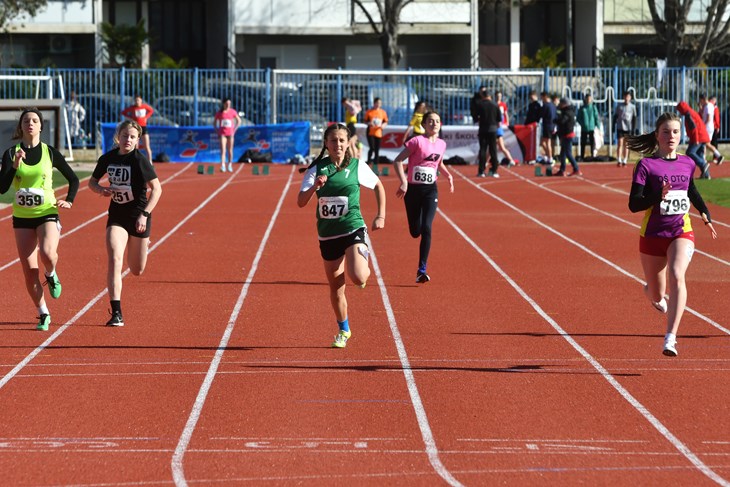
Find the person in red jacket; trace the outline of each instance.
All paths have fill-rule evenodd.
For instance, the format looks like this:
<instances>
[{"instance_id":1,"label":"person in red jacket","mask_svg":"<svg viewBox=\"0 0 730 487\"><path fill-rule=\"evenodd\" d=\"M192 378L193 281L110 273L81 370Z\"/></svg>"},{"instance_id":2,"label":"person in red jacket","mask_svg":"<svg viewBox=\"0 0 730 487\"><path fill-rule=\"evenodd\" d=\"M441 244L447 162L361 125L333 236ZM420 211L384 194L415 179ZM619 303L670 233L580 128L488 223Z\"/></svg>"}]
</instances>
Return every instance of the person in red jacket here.
<instances>
[{"instance_id":1,"label":"person in red jacket","mask_svg":"<svg viewBox=\"0 0 730 487\"><path fill-rule=\"evenodd\" d=\"M704 123L700 115L695 111L684 101L680 101L677 106L679 113L684 116L685 127L689 141L686 153L702 171L700 177L703 179L710 179L709 165L705 159L705 146L710 140Z\"/></svg>"},{"instance_id":2,"label":"person in red jacket","mask_svg":"<svg viewBox=\"0 0 730 487\"><path fill-rule=\"evenodd\" d=\"M148 155L149 162L153 162L152 154L147 126L147 120L154 114L154 109L149 105L145 103L139 94L135 94L134 99L134 104L126 108L120 113L126 118L134 121L138 123L142 130L141 138L144 142L144 147Z\"/></svg>"}]
</instances>

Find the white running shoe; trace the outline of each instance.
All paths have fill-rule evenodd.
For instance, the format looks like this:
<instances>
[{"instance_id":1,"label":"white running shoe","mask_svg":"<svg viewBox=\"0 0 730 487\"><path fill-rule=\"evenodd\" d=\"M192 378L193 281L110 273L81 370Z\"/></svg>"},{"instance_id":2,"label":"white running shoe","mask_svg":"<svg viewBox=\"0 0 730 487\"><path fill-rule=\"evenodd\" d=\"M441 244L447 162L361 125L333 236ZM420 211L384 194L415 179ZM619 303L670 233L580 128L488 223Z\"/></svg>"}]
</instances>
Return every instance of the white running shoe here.
<instances>
[{"instance_id":1,"label":"white running shoe","mask_svg":"<svg viewBox=\"0 0 730 487\"><path fill-rule=\"evenodd\" d=\"M225 163L224 162L221 166L221 172L225 172L227 171Z\"/></svg>"},{"instance_id":2,"label":"white running shoe","mask_svg":"<svg viewBox=\"0 0 730 487\"><path fill-rule=\"evenodd\" d=\"M656 302L652 301L652 304L656 310L657 309L660 312L666 314L667 312L667 303L665 298L662 298L660 301Z\"/></svg>"},{"instance_id":3,"label":"white running shoe","mask_svg":"<svg viewBox=\"0 0 730 487\"><path fill-rule=\"evenodd\" d=\"M229 172L233 172L232 163L229 162L228 165L228 170Z\"/></svg>"},{"instance_id":4,"label":"white running shoe","mask_svg":"<svg viewBox=\"0 0 730 487\"><path fill-rule=\"evenodd\" d=\"M676 337L667 334L665 337L663 352L664 356L675 357L679 354L676 348Z\"/></svg>"}]
</instances>

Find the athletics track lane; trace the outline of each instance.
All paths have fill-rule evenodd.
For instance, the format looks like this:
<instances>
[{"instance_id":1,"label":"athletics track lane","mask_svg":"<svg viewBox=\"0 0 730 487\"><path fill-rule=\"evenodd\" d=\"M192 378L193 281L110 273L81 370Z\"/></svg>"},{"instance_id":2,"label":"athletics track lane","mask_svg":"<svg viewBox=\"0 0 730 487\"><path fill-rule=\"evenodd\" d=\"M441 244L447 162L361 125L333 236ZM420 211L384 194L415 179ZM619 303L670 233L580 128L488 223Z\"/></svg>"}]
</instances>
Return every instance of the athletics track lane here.
<instances>
[{"instance_id":1,"label":"athletics track lane","mask_svg":"<svg viewBox=\"0 0 730 487\"><path fill-rule=\"evenodd\" d=\"M348 283L347 292L353 335L346 350L329 348L336 330L316 237L314 204L298 209L296 199L301 176L297 175L281 210L229 342L191 442L182 462L187 480L192 485L214 477L233 483L253 482L260 485L341 485L345 482L359 485L438 484L438 477L429 464L418 430L374 275L364 291ZM372 220L372 191L362 190L368 220ZM376 243L385 230L371 234Z\"/></svg>"},{"instance_id":2,"label":"athletics track lane","mask_svg":"<svg viewBox=\"0 0 730 487\"><path fill-rule=\"evenodd\" d=\"M612 366L617 374L630 374L622 381L655 414L664 420L698 453L706 453L705 460L712 465L717 457L727 457L727 447L716 442L728 435L727 422L723 413L728 375L714 369L715 364L725 364L727 337L705 324L685 315L683 330L693 336L692 327L701 328L702 351L698 353L688 346L682 361L667 362L659 353L664 326L660 316L645 302L639 285L573 247L539 231L539 227L487 196L477 199L470 195L463 200L465 207L483 208L484 219L472 211L468 218L455 220L471 235L482 235L483 248L552 316L592 353ZM542 220L547 220L601 252L613 246L626 246L623 252L636 258L634 229L623 230L627 235L620 238L621 230L618 226L611 231L612 239L595 238L594 227L583 228L580 222L576 225L574 208L563 203L562 207L538 190L515 184L508 176L499 181L492 181L481 185L496 193L508 193L517 206L526 206ZM544 334L524 328L523 336L533 336L532 342L542 344L555 332ZM495 339L494 332L474 333L476 337L485 336L491 341L503 339L501 330ZM485 293L492 291L496 307L505 299L501 292L488 288ZM606 400L600 392L587 409L594 410L597 402ZM442 208L448 213L449 197L441 197ZM454 199L467 195L469 190L459 183L462 190ZM609 422L624 430L625 421ZM727 277L718 284L727 290ZM685 344L692 342L691 338L680 340ZM694 417L699 411L702 420ZM728 322L726 310L723 321ZM548 417L547 422L558 418Z\"/></svg>"},{"instance_id":3,"label":"athletics track lane","mask_svg":"<svg viewBox=\"0 0 730 487\"><path fill-rule=\"evenodd\" d=\"M602 479L599 468L618 468L633 481L637 478L646 480L646 472L641 470L624 471L628 468L621 454L628 453L615 447L635 446L634 440L622 441L623 436L617 434L618 440L611 439L609 452L603 451L601 456L620 462L619 466L597 467L585 458L589 452L595 457L595 448L607 445L600 440L589 443L578 441L561 441L570 439L567 435L559 437L560 443L545 441L556 437L552 434L563 434L575 430L582 434L597 426L605 429L604 421L613 421L613 427L630 430L633 434L635 429L647 435L651 440L639 440L642 449L657 443L661 454L666 446L654 431L649 431L642 418L632 418L637 414L629 412L630 420L623 419L628 405L612 396L606 402L611 412L596 414L596 401L582 398L578 391L583 387L584 377L559 377L557 387L551 384L557 381L553 377L541 378L543 374L524 358L531 353L540 359L546 352L553 360L556 356L567 364L567 372L554 368L550 372L571 376L595 373L571 350L549 329L535 333L533 329L548 328L543 321L528 322L522 318L515 320L515 324L528 323L527 331L519 326L517 332L504 331L505 322L511 322L509 313L515 313L514 308L524 307L524 303L507 303L499 304L510 290L490 270L486 280L474 280L472 289L463 289L464 273L451 273L439 271L439 267L446 269L454 265L456 269L473 268L479 265L466 258L472 250L462 244L460 248L454 245L461 239L437 216L437 227L430 269L435 281L418 289L412 284L413 270L408 259L414 260L416 243L407 236L401 203L391 197L389 208L389 222L385 231L374 234L374 246L380 260L394 307L413 364L416 369L416 376L437 443L441 447L443 459L452 472L461 480L470 485L481 484L483 480L491 482L500 478L507 483L521 485L559 479L568 483L579 483L584 480L595 481L597 475ZM499 312L490 314L501 316L501 320L495 320L489 327L497 329L497 336L488 336L489 342L485 345L478 334L473 332L465 347L457 333L469 333L468 325L472 324L474 313L485 298L478 290L492 288L497 281L497 289L487 311L492 311L495 307ZM324 316L324 326L328 334L331 327L331 311L323 296L324 281L316 254L316 241L306 253L303 260L297 260L294 266L313 264L305 275L314 282L304 286L312 289L318 280L321 289L308 290L307 304L315 299L323 302L316 314ZM468 224L472 224L483 216L492 218L497 207L491 203L483 205L487 210L474 211L477 196L466 192L465 185L457 181L457 194L452 196L442 193L442 206L448 215L450 202L456 202L458 197L468 196L464 212ZM411 476L401 478L395 477L370 477L370 485L386 485L388 480L399 479L393 482L403 483L404 478L412 485L433 485L434 474L429 472L429 467L424 460L423 469L407 470ZM306 229L297 233L298 249L307 243L306 236L313 232L310 207L302 210L293 208L297 214L304 212L303 223ZM495 247L498 256L502 250L501 234L492 235L493 221L489 221L486 231L481 230L481 221L477 230L488 236L485 250L491 254L490 248ZM366 309L354 309L359 297L356 289L349 289L353 316L365 316L380 304L378 300L368 301ZM578 471L551 472L545 465L546 459L559 463L569 457L570 462L576 463ZM342 352L351 353L357 350L353 347L362 347L363 335L370 332L370 324L366 330L354 321L355 336L349 348ZM497 457L506 457L516 462L518 466L510 470L498 463L493 466L484 464ZM470 306L471 313L464 314L464 320L455 320L449 312L459 308L460 301L463 307ZM212 456L213 452L193 452L187 459L188 468L194 468L197 456ZM283 445L282 457L291 458L291 450L304 445L296 442ZM476 372L485 375L507 376L503 379L475 380L470 377ZM516 433L539 433L546 430L545 437L526 442L530 438ZM587 396L594 392L609 389L608 396L617 394L596 379L599 385L588 392ZM502 393L500 397L480 397L487 388ZM322 334L317 331L310 339L319 348L322 342ZM564 404L566 391L576 394L580 399L571 399L570 404ZM289 301L277 303L277 310L283 312L291 306ZM325 461L329 460L331 453L311 454L297 453L302 456L319 457L326 456ZM533 397L519 397L524 391L531 388L537 392ZM458 464L469 455L473 455L475 459L465 462L466 467L460 469ZM643 353L654 357L652 346L643 347ZM700 483L705 479L701 475L693 473L690 478ZM389 283L388 271L396 274L396 284ZM513 392L517 380L522 388L515 393L507 395L503 391ZM262 338L266 343L271 342L271 334L263 333ZM466 328L466 332L453 332L455 321L459 325L458 329ZM487 444L489 448L476 452L474 444L479 446ZM388 181L388 196L392 195L395 187ZM515 273L521 276L533 271L519 270L520 264ZM678 470L691 470L684 460ZM535 313L530 309L521 311L530 318ZM225 415L221 408L212 408L216 415ZM362 293L367 293L373 289L374 281L371 277L370 286ZM399 307L406 309L408 317L404 318L399 311ZM327 350L316 350L316 361ZM339 450L344 445L336 443L328 448ZM397 232L406 238L394 237L389 245L389 238ZM296 420L287 416L287 425L296 424ZM269 414L277 420L282 420L272 409ZM356 483L365 484L367 477L359 477ZM307 332L298 326L296 335L302 335ZM284 334L284 346L291 343L290 338ZM535 405L535 396L547 403ZM458 296L445 297L458 288ZM502 230L508 240L511 228ZM535 411L546 411L546 416L541 418ZM680 478L676 474L669 477L670 481L676 481ZM610 478L615 480L619 474L611 471ZM512 255L512 249L508 246L504 255ZM433 366L433 362L446 362L437 368ZM231 461L240 461L240 456L232 455ZM398 368L397 357L393 357L394 369ZM444 293L447 278L452 282ZM519 365L524 362L528 364L524 367L515 367L514 362ZM676 452L669 448L669 455L676 457ZM360 366L360 372L370 370L365 366ZM310 479L310 483L321 485L316 479ZM389 252L389 249L399 249L402 253ZM493 410L500 411L500 414L488 415ZM313 448L320 450L327 446L319 445ZM442 340L435 348L434 339ZM668 475L666 469L657 475ZM460 375L459 381L449 376ZM264 452L268 457L277 452ZM646 310L645 302L641 302L642 310ZM638 430L630 426L638 422ZM477 431L484 431L486 435L477 435ZM564 314L568 315L574 310L568 309ZM331 467L323 467L327 472L331 472ZM525 252L519 252L515 255L525 256ZM152 259L159 258L159 254L153 254ZM366 352L361 348L357 348L358 353ZM397 464L391 471L397 473ZM451 395L443 399L444 392ZM363 405L358 409L371 409ZM255 422L255 418L249 418L248 422ZM555 340L559 342L558 346L552 345ZM210 412L207 405L204 414ZM506 448L494 445L506 444ZM355 454L356 459L365 456ZM287 474L291 476L291 469L287 469ZM418 434L411 439L419 440ZM646 454L638 460L647 459ZM419 360L429 365L420 365ZM454 434L462 431L469 434ZM348 467L357 462L348 462ZM409 294L398 295L398 291ZM417 449L423 447L416 442ZM528 235L533 236L533 228ZM456 355L451 360L449 354ZM273 427L266 422L265 427ZM223 453L224 458L231 453ZM426 295L425 289L432 293ZM429 325L425 330L424 322ZM550 346L546 347L545 342L549 342ZM453 444L454 452L449 449ZM440 281L444 287L438 287ZM612 418L614 413L619 418ZM307 421L306 417L298 420ZM526 417L524 411L530 412ZM437 249L436 243L442 248ZM421 294L413 295L414 291ZM470 365L464 366L465 361ZM232 441L239 442L239 438ZM506 264L500 260L501 265Z\"/></svg>"},{"instance_id":4,"label":"athletics track lane","mask_svg":"<svg viewBox=\"0 0 730 487\"><path fill-rule=\"evenodd\" d=\"M106 321L108 302L106 296L0 391L1 409L16 412L2 424L1 438L26 438L12 443L12 450L2 450L0 470L14 472L20 477L7 480L30 485L117 482L171 482L170 459L186 417L236 297L243 269L251 263L254 250L267 223L256 215L277 197L251 177L248 184L230 185L151 254L147 273L140 278L125 277L124 308L126 327L112 330L100 325ZM226 175L192 178L165 186L152 238L160 239L226 180ZM89 229L83 245L69 246L64 254L69 264L77 257L72 249L98 255L104 263L103 222ZM84 288L86 301L104 286L104 264L89 284L68 268L63 299L76 281ZM30 468L42 454L44 469ZM75 313L80 304L74 304L68 315ZM25 336L36 337L35 332L27 332ZM24 353L31 347L20 345Z\"/></svg>"}]
</instances>

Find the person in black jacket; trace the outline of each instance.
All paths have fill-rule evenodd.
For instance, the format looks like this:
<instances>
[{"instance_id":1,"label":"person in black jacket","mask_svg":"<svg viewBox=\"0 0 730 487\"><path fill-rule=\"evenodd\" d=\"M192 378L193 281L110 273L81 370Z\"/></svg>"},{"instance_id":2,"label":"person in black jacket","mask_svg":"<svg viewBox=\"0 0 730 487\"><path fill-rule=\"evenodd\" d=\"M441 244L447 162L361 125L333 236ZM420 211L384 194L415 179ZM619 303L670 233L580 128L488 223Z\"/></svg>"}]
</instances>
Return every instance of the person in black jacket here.
<instances>
[{"instance_id":1,"label":"person in black jacket","mask_svg":"<svg viewBox=\"0 0 730 487\"><path fill-rule=\"evenodd\" d=\"M474 121L479 124L479 132L478 132L480 151L479 152L479 167L477 177L488 177L500 178L497 172L499 165L499 161L497 157L497 131L501 118L499 107L492 100L487 88L482 86L479 91L479 97L474 106ZM491 169L485 175L487 150L489 152Z\"/></svg>"},{"instance_id":2,"label":"person in black jacket","mask_svg":"<svg viewBox=\"0 0 730 487\"><path fill-rule=\"evenodd\" d=\"M561 98L559 102L557 120L556 119L557 134L560 139L560 144L561 150L559 158L560 162L560 170L554 175L559 176L565 176L566 161L566 157L571 163L573 170L568 176L577 176L582 175L573 153L573 140L575 137L574 128L576 118L574 108L570 101L565 98Z\"/></svg>"},{"instance_id":3,"label":"person in black jacket","mask_svg":"<svg viewBox=\"0 0 730 487\"><path fill-rule=\"evenodd\" d=\"M529 94L530 103L528 104L526 117L525 120L525 125L528 125L532 123L539 123L541 116L542 105L538 99L537 91L531 90Z\"/></svg>"}]
</instances>

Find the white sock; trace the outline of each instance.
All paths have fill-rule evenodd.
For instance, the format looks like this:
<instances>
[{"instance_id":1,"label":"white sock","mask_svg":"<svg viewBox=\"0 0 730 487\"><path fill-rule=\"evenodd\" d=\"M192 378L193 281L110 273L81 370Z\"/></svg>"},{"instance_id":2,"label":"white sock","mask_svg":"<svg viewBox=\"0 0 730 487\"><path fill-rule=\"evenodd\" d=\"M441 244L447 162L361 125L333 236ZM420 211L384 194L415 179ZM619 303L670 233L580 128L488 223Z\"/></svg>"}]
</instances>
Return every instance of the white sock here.
<instances>
[{"instance_id":1,"label":"white sock","mask_svg":"<svg viewBox=\"0 0 730 487\"><path fill-rule=\"evenodd\" d=\"M49 315L50 314L48 309L46 305L45 304L43 305L38 307L38 310L39 314L45 314Z\"/></svg>"},{"instance_id":2,"label":"white sock","mask_svg":"<svg viewBox=\"0 0 730 487\"><path fill-rule=\"evenodd\" d=\"M48 277L55 276L56 274L55 269L50 272L46 271L44 273L46 277Z\"/></svg>"},{"instance_id":3,"label":"white sock","mask_svg":"<svg viewBox=\"0 0 730 487\"><path fill-rule=\"evenodd\" d=\"M676 342L676 335L671 333L667 333L665 336L665 341L670 342Z\"/></svg>"},{"instance_id":4,"label":"white sock","mask_svg":"<svg viewBox=\"0 0 730 487\"><path fill-rule=\"evenodd\" d=\"M722 155L721 154L719 151L715 150L714 152L714 156L718 158Z\"/></svg>"}]
</instances>

